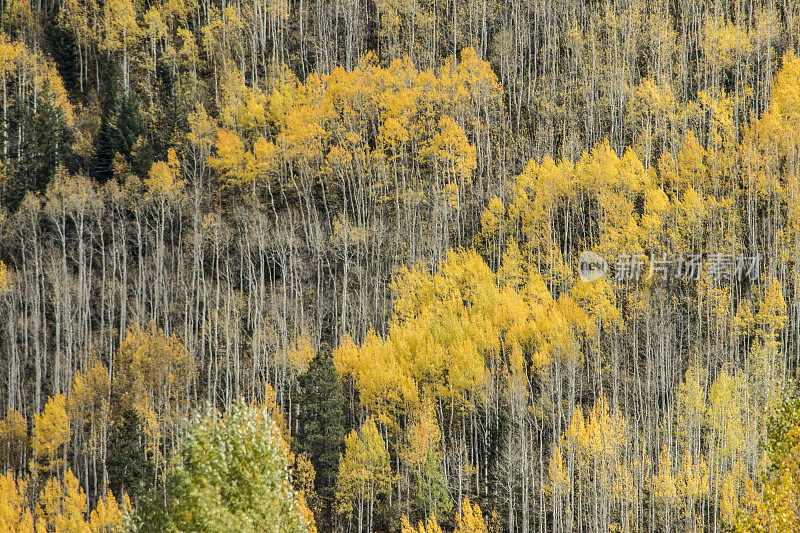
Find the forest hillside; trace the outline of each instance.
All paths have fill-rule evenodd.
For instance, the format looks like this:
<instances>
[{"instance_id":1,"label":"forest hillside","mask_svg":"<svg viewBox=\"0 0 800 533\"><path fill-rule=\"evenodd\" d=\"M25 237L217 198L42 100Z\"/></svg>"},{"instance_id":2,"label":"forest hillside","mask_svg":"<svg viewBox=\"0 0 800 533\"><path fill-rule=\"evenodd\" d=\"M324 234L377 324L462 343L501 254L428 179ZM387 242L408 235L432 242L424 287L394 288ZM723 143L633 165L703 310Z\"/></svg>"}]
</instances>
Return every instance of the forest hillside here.
<instances>
[{"instance_id":1,"label":"forest hillside","mask_svg":"<svg viewBox=\"0 0 800 533\"><path fill-rule=\"evenodd\" d=\"M800 132L800 4L788 1L577 0L0 0L0 532L151 531L398 532L800 531Z\"/></svg>"}]
</instances>

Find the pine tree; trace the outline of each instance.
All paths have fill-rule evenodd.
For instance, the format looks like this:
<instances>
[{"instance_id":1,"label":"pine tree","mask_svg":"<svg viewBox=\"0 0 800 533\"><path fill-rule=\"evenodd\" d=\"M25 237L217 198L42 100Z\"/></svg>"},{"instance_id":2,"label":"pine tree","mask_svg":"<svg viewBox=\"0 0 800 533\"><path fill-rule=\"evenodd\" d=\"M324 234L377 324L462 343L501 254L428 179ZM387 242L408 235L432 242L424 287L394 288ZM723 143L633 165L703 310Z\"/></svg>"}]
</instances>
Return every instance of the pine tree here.
<instances>
[{"instance_id":1,"label":"pine tree","mask_svg":"<svg viewBox=\"0 0 800 533\"><path fill-rule=\"evenodd\" d=\"M134 500L138 500L146 494L153 484L153 467L146 459L143 445L145 436L136 411L130 407L125 409L115 417L117 422L112 425L108 445L108 453L107 464L109 480L109 488L116 494L129 493Z\"/></svg>"},{"instance_id":2,"label":"pine tree","mask_svg":"<svg viewBox=\"0 0 800 533\"><path fill-rule=\"evenodd\" d=\"M333 364L333 359L330 349L323 345L317 352L311 362L307 371L298 377L298 396L297 431L296 444L298 451L305 452L311 461L316 472L315 486L322 501L324 513L329 513L334 499L338 469L339 454L343 451L344 435L344 398L341 383Z\"/></svg>"},{"instance_id":3,"label":"pine tree","mask_svg":"<svg viewBox=\"0 0 800 533\"><path fill-rule=\"evenodd\" d=\"M113 175L113 165L114 157L119 154L125 157L131 168L140 175L144 175L150 166L149 158L134 157L134 148L143 132L144 126L139 110L139 101L134 92L122 93L119 88L115 76L111 76L106 88L106 98L103 108L103 115L100 128L96 140L96 150L91 175L102 183L110 179Z\"/></svg>"},{"instance_id":4,"label":"pine tree","mask_svg":"<svg viewBox=\"0 0 800 533\"><path fill-rule=\"evenodd\" d=\"M18 157L7 162L12 180L12 190L7 192L4 202L14 209L27 191L41 192L45 189L54 175L59 164L64 162L69 152L69 134L60 112L53 102L54 96L46 81L45 87L35 109L23 102L14 102L9 111L13 125L8 131L16 130L12 138L16 142L10 153L16 153Z\"/></svg>"},{"instance_id":5,"label":"pine tree","mask_svg":"<svg viewBox=\"0 0 800 533\"><path fill-rule=\"evenodd\" d=\"M175 81L167 65L160 61L156 67L158 104L156 108L156 121L152 128L153 146L153 153L155 158L165 158L170 147L176 149L180 147L184 132L188 131L188 116L183 107Z\"/></svg>"}]
</instances>

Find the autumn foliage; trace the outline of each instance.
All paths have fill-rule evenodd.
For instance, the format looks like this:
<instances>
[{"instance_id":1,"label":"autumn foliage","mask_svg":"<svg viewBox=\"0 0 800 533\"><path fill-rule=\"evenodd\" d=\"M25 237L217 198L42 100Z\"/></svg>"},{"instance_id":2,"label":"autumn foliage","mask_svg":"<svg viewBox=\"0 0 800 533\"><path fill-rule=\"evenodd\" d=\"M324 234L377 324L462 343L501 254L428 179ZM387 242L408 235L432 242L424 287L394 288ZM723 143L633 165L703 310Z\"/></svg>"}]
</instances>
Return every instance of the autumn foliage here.
<instances>
[{"instance_id":1,"label":"autumn foliage","mask_svg":"<svg viewBox=\"0 0 800 533\"><path fill-rule=\"evenodd\" d=\"M0 531L220 530L461 532L518 531L786 531L798 529L798 425L796 394L800 344L800 8L790 2L398 0L273 0L231 3L212 0L9 0L0 9ZM575 268L585 250L608 261L604 276L585 282Z\"/></svg>"}]
</instances>

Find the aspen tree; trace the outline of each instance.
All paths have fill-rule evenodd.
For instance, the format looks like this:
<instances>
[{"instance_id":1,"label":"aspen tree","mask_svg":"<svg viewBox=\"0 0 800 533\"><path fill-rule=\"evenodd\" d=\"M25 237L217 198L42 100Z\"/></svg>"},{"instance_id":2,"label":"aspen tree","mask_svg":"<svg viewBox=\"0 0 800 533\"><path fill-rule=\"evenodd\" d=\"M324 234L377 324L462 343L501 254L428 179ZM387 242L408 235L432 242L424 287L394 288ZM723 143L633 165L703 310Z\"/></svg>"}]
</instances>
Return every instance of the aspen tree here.
<instances>
[{"instance_id":1,"label":"aspen tree","mask_svg":"<svg viewBox=\"0 0 800 533\"><path fill-rule=\"evenodd\" d=\"M373 419L369 417L358 432L353 431L345 439L345 452L340 460L339 473L339 487L336 494L339 512L351 519L356 518L358 531L372 530L376 499L388 491L392 482L388 454L385 443Z\"/></svg>"},{"instance_id":2,"label":"aspen tree","mask_svg":"<svg viewBox=\"0 0 800 533\"><path fill-rule=\"evenodd\" d=\"M46 471L52 472L58 468L60 463L65 459L66 451L65 447L68 443L70 435L69 421L66 409L66 395L58 394L48 400L42 413L35 415L31 442L34 455L39 461L40 466Z\"/></svg>"},{"instance_id":3,"label":"aspen tree","mask_svg":"<svg viewBox=\"0 0 800 533\"><path fill-rule=\"evenodd\" d=\"M144 428L147 439L146 448L155 465L165 469L168 449L182 439L182 421L188 414L191 387L196 371L195 362L184 346L174 337L168 337L151 322L145 330L134 324L128 331L125 339L121 345L117 359L118 367L115 385L121 398L135 410Z\"/></svg>"},{"instance_id":4,"label":"aspen tree","mask_svg":"<svg viewBox=\"0 0 800 533\"><path fill-rule=\"evenodd\" d=\"M0 475L0 529L4 531L12 531L27 532L34 531L34 522L32 513L27 504L27 482L21 479L17 481L11 473Z\"/></svg>"},{"instance_id":5,"label":"aspen tree","mask_svg":"<svg viewBox=\"0 0 800 533\"><path fill-rule=\"evenodd\" d=\"M268 523L282 531L314 531L313 518L291 486L287 468L287 446L276 423L271 418L267 408L250 407L240 401L224 416L212 409L194 416L186 445L181 450L182 462L177 470L175 483L172 489L175 499L170 512L173 527L180 531L206 530L213 531L226 531L232 528L241 531L259 531Z\"/></svg>"},{"instance_id":6,"label":"aspen tree","mask_svg":"<svg viewBox=\"0 0 800 533\"><path fill-rule=\"evenodd\" d=\"M456 533L485 533L488 531L480 508L477 504L470 504L469 499L465 498L461 506L462 512L458 515L457 520Z\"/></svg>"}]
</instances>

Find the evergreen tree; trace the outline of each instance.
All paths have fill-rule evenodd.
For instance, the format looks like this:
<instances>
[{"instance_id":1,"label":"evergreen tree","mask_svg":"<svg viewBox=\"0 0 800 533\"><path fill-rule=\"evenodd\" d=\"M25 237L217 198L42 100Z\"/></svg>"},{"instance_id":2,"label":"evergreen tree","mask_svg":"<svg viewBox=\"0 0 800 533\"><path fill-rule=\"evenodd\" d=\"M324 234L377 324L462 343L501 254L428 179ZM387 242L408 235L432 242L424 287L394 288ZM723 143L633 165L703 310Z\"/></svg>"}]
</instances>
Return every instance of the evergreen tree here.
<instances>
[{"instance_id":1,"label":"evergreen tree","mask_svg":"<svg viewBox=\"0 0 800 533\"><path fill-rule=\"evenodd\" d=\"M179 88L176 84L172 74L165 63L159 62L156 69L157 79L157 90L158 104L156 108L156 119L152 131L152 150L154 159L161 160L166 159L169 148L178 149L188 128L188 118L181 100L181 95L177 92Z\"/></svg>"},{"instance_id":2,"label":"evergreen tree","mask_svg":"<svg viewBox=\"0 0 800 533\"><path fill-rule=\"evenodd\" d=\"M335 495L339 456L343 449L344 437L344 398L338 373L334 367L331 351L326 347L321 347L310 363L308 370L298 378L298 404L296 445L299 451L307 454L316 471L315 486L322 502L325 512L329 511Z\"/></svg>"},{"instance_id":3,"label":"evergreen tree","mask_svg":"<svg viewBox=\"0 0 800 533\"><path fill-rule=\"evenodd\" d=\"M113 175L113 164L114 156L118 153L125 157L132 169L143 176L149 168L149 158L135 157L134 149L143 130L143 123L139 108L139 100L133 92L124 93L119 89L116 77L112 75L106 89L106 97L100 129L97 136L95 158L91 174L101 182L109 180Z\"/></svg>"},{"instance_id":4,"label":"evergreen tree","mask_svg":"<svg viewBox=\"0 0 800 533\"><path fill-rule=\"evenodd\" d=\"M8 152L17 156L7 162L7 171L11 179L9 189L2 200L4 204L14 209L27 191L41 192L46 188L56 171L59 164L63 163L69 151L69 133L60 112L53 103L53 95L46 83L42 97L39 98L35 109L25 102L14 101L9 113L10 117L9 131L14 133L9 137L13 144Z\"/></svg>"},{"instance_id":5,"label":"evergreen tree","mask_svg":"<svg viewBox=\"0 0 800 533\"><path fill-rule=\"evenodd\" d=\"M127 408L120 414L118 422L113 425L110 433L107 462L109 481L109 488L116 494L128 493L134 500L138 500L144 496L152 485L153 471L152 466L145 457L143 448L144 436L137 412L131 408Z\"/></svg>"}]
</instances>

